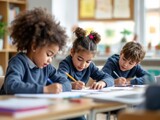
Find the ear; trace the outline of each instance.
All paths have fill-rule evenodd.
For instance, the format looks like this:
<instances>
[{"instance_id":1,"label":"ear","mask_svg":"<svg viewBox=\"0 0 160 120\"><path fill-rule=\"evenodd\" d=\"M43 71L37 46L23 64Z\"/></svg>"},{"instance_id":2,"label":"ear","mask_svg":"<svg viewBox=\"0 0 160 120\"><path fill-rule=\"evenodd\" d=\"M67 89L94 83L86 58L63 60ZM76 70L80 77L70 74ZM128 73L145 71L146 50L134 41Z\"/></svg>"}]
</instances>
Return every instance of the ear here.
<instances>
[{"instance_id":1,"label":"ear","mask_svg":"<svg viewBox=\"0 0 160 120\"><path fill-rule=\"evenodd\" d=\"M120 55L122 55L122 51L121 50Z\"/></svg>"},{"instance_id":2,"label":"ear","mask_svg":"<svg viewBox=\"0 0 160 120\"><path fill-rule=\"evenodd\" d=\"M31 51L34 52L36 51L36 44L34 42L31 46Z\"/></svg>"},{"instance_id":3,"label":"ear","mask_svg":"<svg viewBox=\"0 0 160 120\"><path fill-rule=\"evenodd\" d=\"M137 62L135 66L141 63L139 61L138 64Z\"/></svg>"},{"instance_id":4,"label":"ear","mask_svg":"<svg viewBox=\"0 0 160 120\"><path fill-rule=\"evenodd\" d=\"M73 56L75 52L76 51L72 48L71 47L70 55Z\"/></svg>"}]
</instances>

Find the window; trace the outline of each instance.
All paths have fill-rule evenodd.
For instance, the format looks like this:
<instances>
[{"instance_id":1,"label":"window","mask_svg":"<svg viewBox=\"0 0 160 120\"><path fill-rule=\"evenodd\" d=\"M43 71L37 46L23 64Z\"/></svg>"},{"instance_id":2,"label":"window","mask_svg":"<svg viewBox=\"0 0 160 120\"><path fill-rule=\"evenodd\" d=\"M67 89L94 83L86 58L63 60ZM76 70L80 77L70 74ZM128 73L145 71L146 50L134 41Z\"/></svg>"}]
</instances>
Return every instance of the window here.
<instances>
[{"instance_id":1,"label":"window","mask_svg":"<svg viewBox=\"0 0 160 120\"><path fill-rule=\"evenodd\" d=\"M145 22L144 20L145 26L145 37L146 41L145 41L147 45L148 45L150 42L153 47L160 43L160 0L145 0L145 7L144 5L145 9L145 20L144 18Z\"/></svg>"}]
</instances>

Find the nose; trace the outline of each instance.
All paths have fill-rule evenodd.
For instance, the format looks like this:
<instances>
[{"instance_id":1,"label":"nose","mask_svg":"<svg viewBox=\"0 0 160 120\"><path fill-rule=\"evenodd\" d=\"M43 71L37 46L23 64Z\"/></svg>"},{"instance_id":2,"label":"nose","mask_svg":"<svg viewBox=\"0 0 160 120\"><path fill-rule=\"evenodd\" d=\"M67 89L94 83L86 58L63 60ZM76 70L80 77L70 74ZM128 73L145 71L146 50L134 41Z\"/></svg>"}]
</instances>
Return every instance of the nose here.
<instances>
[{"instance_id":1,"label":"nose","mask_svg":"<svg viewBox=\"0 0 160 120\"><path fill-rule=\"evenodd\" d=\"M81 62L81 67L83 67L84 68L86 63L85 62Z\"/></svg>"},{"instance_id":2,"label":"nose","mask_svg":"<svg viewBox=\"0 0 160 120\"><path fill-rule=\"evenodd\" d=\"M50 57L47 62L50 63L52 62L52 58Z\"/></svg>"},{"instance_id":3,"label":"nose","mask_svg":"<svg viewBox=\"0 0 160 120\"><path fill-rule=\"evenodd\" d=\"M123 64L124 67L127 67L128 65L127 61L126 63Z\"/></svg>"}]
</instances>

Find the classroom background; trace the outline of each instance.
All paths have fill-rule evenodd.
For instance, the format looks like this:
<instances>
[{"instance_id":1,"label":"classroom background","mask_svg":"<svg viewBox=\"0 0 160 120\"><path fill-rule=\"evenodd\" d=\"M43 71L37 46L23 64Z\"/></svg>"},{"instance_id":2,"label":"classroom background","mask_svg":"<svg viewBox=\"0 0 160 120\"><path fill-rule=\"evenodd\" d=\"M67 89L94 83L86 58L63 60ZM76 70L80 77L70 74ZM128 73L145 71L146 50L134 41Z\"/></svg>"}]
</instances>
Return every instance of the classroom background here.
<instances>
[{"instance_id":1,"label":"classroom background","mask_svg":"<svg viewBox=\"0 0 160 120\"><path fill-rule=\"evenodd\" d=\"M53 65L57 68L58 67L58 63L68 55L73 41L73 33L72 29L77 26L85 28L88 32L94 30L100 33L102 39L98 47L98 52L93 60L99 67L103 66L108 57L114 53L118 53L124 44L128 41L134 40L139 42L143 44L147 52L145 57L141 64L147 70L154 75L159 75L160 73L159 63L160 59L160 0L107 0L0 0L0 22L5 22L9 26L10 23L18 13L22 11L27 9L31 9L35 7L42 7L46 8L49 12L53 14L58 21L60 21L60 24L65 27L68 35L69 36L67 46L64 51L60 52L53 61ZM0 60L0 75L4 75L8 64L8 60L16 53L16 48L12 46L11 42L11 38L7 35L5 35L4 40L0 40Z\"/></svg>"}]
</instances>

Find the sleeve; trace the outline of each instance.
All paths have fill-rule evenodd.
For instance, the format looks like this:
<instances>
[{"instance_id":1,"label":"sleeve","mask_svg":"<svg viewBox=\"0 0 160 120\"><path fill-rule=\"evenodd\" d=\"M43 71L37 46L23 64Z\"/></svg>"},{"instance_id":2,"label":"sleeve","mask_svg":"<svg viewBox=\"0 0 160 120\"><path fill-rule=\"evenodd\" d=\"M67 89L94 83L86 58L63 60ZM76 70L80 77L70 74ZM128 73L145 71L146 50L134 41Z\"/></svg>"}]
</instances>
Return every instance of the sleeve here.
<instances>
[{"instance_id":1,"label":"sleeve","mask_svg":"<svg viewBox=\"0 0 160 120\"><path fill-rule=\"evenodd\" d=\"M71 91L71 84L69 80L64 76L57 71L54 67L50 65L49 68L50 70L48 71L51 71L49 75L49 77L53 82L54 84L56 82L62 84L63 88L63 92L67 91Z\"/></svg>"},{"instance_id":2,"label":"sleeve","mask_svg":"<svg viewBox=\"0 0 160 120\"><path fill-rule=\"evenodd\" d=\"M70 67L66 60L62 60L59 64L58 70L59 74L69 80L67 75L64 73L70 73Z\"/></svg>"},{"instance_id":3,"label":"sleeve","mask_svg":"<svg viewBox=\"0 0 160 120\"><path fill-rule=\"evenodd\" d=\"M147 83L147 79L150 75L151 76L147 71L143 70L141 66L139 65L137 65L137 69L135 74L136 76L136 78L132 80L131 79L131 84L136 85L142 85Z\"/></svg>"},{"instance_id":4,"label":"sleeve","mask_svg":"<svg viewBox=\"0 0 160 120\"><path fill-rule=\"evenodd\" d=\"M3 85L5 93L8 94L25 93L43 93L43 85L39 85L35 83L33 83L25 82L24 73L25 75L25 68L23 64L20 60L16 59L17 60L13 60L9 62L9 63L5 77L4 86Z\"/></svg>"},{"instance_id":5,"label":"sleeve","mask_svg":"<svg viewBox=\"0 0 160 120\"><path fill-rule=\"evenodd\" d=\"M103 72L103 71L98 69L94 64L90 65L92 66L91 69L92 73L91 71L91 78L98 81L102 80L103 81L106 83L107 87L113 86L114 84L114 80L107 72Z\"/></svg>"},{"instance_id":6,"label":"sleeve","mask_svg":"<svg viewBox=\"0 0 160 120\"><path fill-rule=\"evenodd\" d=\"M110 57L106 62L102 69L102 71L111 75L112 73L114 64L113 63L110 59Z\"/></svg>"}]
</instances>

